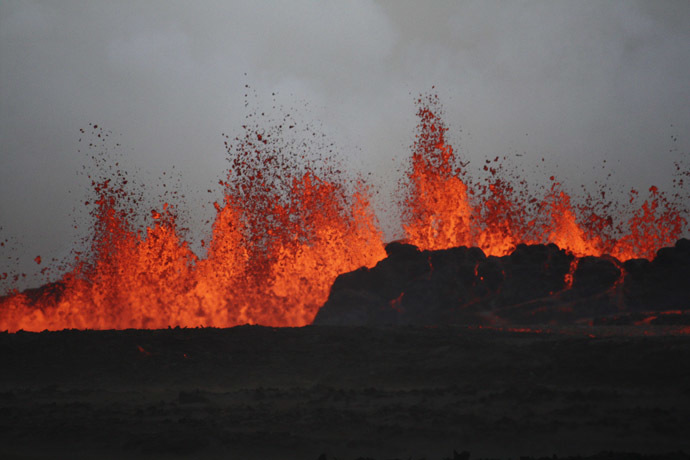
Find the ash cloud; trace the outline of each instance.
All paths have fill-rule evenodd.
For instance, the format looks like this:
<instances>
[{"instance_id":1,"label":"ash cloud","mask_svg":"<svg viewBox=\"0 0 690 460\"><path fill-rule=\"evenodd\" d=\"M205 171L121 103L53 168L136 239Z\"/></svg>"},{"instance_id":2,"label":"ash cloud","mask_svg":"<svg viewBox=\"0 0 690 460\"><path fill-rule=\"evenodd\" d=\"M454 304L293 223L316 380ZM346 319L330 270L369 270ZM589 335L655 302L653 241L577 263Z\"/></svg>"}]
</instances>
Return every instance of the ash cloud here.
<instances>
[{"instance_id":1,"label":"ash cloud","mask_svg":"<svg viewBox=\"0 0 690 460\"><path fill-rule=\"evenodd\" d=\"M183 178L193 221L203 222L212 210L199 205L213 201L206 192L227 169L221 132L236 133L246 114L243 85L250 84L267 110L273 105L269 95L275 91L279 106L304 108L303 118L317 120L352 166L384 181L379 206L388 207L397 173L405 164L415 126L413 96L435 86L444 104L453 143L473 166L494 155L522 155L519 161L531 164L545 157L550 169L573 189L614 172L613 187L669 187L674 162L686 158L690 150L687 76L690 72L690 5L684 1L578 3L561 1L525 2L313 2L272 3L204 1L193 4L167 1L28 2L8 0L0 5L0 208L1 238L20 241L20 269L36 280L36 254L47 260L66 257L76 238L71 217L88 185L76 172L89 160L78 140L82 129L95 122L118 134L123 154L152 178L175 165ZM389 237L397 237L395 216L382 216ZM10 267L5 247L0 255L0 273ZM190 232L199 240L207 229L200 224ZM610 169L600 169L604 159Z\"/></svg>"}]
</instances>

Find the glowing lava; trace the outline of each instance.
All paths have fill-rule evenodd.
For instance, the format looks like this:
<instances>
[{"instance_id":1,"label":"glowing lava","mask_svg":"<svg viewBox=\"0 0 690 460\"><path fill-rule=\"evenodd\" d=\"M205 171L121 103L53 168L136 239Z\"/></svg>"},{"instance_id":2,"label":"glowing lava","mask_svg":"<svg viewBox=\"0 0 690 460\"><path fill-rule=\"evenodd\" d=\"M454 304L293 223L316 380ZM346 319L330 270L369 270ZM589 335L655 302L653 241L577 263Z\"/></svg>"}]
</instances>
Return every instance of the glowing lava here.
<instances>
[{"instance_id":1,"label":"glowing lava","mask_svg":"<svg viewBox=\"0 0 690 460\"><path fill-rule=\"evenodd\" d=\"M231 164L224 186L225 195L222 203L215 203L216 214L205 257L198 257L180 236L173 206L146 212L154 221L145 231L137 231L134 223L142 214L127 191L123 175L93 181L95 196L95 224L89 257L76 259L74 268L57 281L42 288L0 298L0 330L117 329L211 326L226 327L247 323L271 326L303 326L311 323L337 275L364 266L371 267L386 256L378 223L370 207L366 184L348 187L343 175L327 157L318 165L281 143L283 125L271 130L244 127L244 134L228 146ZM417 99L419 123L409 173L402 184L405 196L401 213L406 240L422 249L443 249L458 246L478 246L488 255L508 255L521 243L531 244L552 242L578 256L608 254L621 260L642 257L652 259L660 247L672 245L686 229L687 221L663 193L652 186L649 197L629 220L627 232L617 233L610 218L599 216L592 209L574 208L569 197L554 179L546 196L535 199L501 176L497 158L483 166L490 175L485 183L474 184L467 180L448 140L437 96L427 96ZM577 264L575 260L565 284L569 287ZM398 308L402 296L390 306Z\"/></svg>"},{"instance_id":2,"label":"glowing lava","mask_svg":"<svg viewBox=\"0 0 690 460\"><path fill-rule=\"evenodd\" d=\"M407 242L428 250L445 249L458 246L477 246L488 255L502 256L510 254L518 244L553 243L579 257L610 255L622 261L634 258L653 259L659 248L673 245L687 227L687 222L680 209L655 187L649 188L650 196L633 214L628 223L627 232L613 227L613 219L597 215L593 209L582 206L578 208L585 219L579 220L570 197L551 176L553 183L546 197L537 198L524 191L517 192L513 184L500 177L496 159L487 161L484 170L490 173L488 183L471 186L463 180L464 172L445 136L448 129L442 119L442 109L436 95L428 95L417 100L419 122L413 147L410 171L403 186L407 193L404 203L403 222Z\"/></svg>"},{"instance_id":3,"label":"glowing lava","mask_svg":"<svg viewBox=\"0 0 690 460\"><path fill-rule=\"evenodd\" d=\"M511 186L497 178L483 189L486 198L480 207L473 204L469 196L475 192L462 181L462 170L459 166L452 147L445 140L447 129L441 117L438 99L436 95L417 99L419 122L412 154L412 163L407 183L408 191L403 210L403 225L407 241L423 249L444 249L459 246L478 246L488 255L505 255L512 251L520 242L529 243L535 242L529 237L528 225L524 220L524 210L516 203Z\"/></svg>"},{"instance_id":4,"label":"glowing lava","mask_svg":"<svg viewBox=\"0 0 690 460\"><path fill-rule=\"evenodd\" d=\"M22 292L0 300L0 330L88 329L163 328L170 326L204 326L227 327L247 323L274 326L302 326L311 323L319 307L325 302L331 285L338 274L374 264L385 256L381 235L368 201L366 187L360 184L350 197L343 182L333 182L318 176L315 166L306 165L301 172L287 156L288 152L277 152L256 131L248 130L244 139L239 139L228 178L224 203L215 205L217 211L206 258L198 258L178 234L175 215L169 205L151 213L154 223L143 233L134 231L128 195L122 183L115 185L110 179L93 183L97 196L96 220L91 259L79 262L74 270L64 276L54 290L42 292L38 299ZM335 180L338 176L324 169Z\"/></svg>"}]
</instances>

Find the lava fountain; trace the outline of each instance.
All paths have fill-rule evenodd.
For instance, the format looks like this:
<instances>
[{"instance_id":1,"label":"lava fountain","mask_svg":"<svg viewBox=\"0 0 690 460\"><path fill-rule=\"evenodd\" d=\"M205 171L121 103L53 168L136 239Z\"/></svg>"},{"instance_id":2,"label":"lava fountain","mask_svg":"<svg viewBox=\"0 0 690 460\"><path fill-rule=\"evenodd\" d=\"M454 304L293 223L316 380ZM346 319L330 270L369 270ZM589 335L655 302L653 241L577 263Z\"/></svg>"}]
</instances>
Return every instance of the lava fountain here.
<instances>
[{"instance_id":1,"label":"lava fountain","mask_svg":"<svg viewBox=\"0 0 690 460\"><path fill-rule=\"evenodd\" d=\"M626 229L621 225L614 226L614 218L596 213L596 204L573 206L570 197L552 175L552 184L545 197L537 197L530 194L524 181L515 184L507 180L500 174L498 159L487 160L483 169L489 173L489 179L485 183L471 184L446 137L447 129L442 117L443 111L437 96L432 94L417 99L419 121L412 151L411 166L401 186L406 193L403 203L403 225L408 242L422 249L435 250L460 246L479 247L488 255L502 256L511 253L518 244L553 243L579 257L610 255L622 261L635 258L653 259L659 247L672 246L687 228L686 211L681 204L673 201L653 186L649 188L649 198L633 212ZM638 193L632 189L630 204Z\"/></svg>"},{"instance_id":2,"label":"lava fountain","mask_svg":"<svg viewBox=\"0 0 690 460\"><path fill-rule=\"evenodd\" d=\"M224 327L250 323L271 326L303 326L311 323L338 275L364 266L371 267L386 256L381 232L369 202L369 185L359 180L352 186L331 156L321 155L318 161L311 161L284 140L285 130L294 126L278 125L273 127L243 126L243 134L226 143L230 161L222 202L214 203L216 214L203 258L194 253L180 235L175 208L165 203L160 209L144 213L128 189L123 173L93 180L95 222L88 256L77 256L73 268L58 281L33 290L12 293L0 299L0 330L117 329L211 326ZM408 172L401 182L403 228L407 241L423 249L441 249L458 246L478 246L488 255L507 255L520 244L554 243L578 257L607 254L620 260L642 257L652 259L659 248L670 245L688 229L683 210L653 186L649 197L632 215L626 232L614 226L612 218L594 213L595 206L574 206L555 178L545 196L535 198L526 191L523 180L515 184L501 175L497 158L484 166L490 179L473 184L446 138L446 129L437 95L426 95L417 100L419 122ZM143 231L137 229L135 223L148 213L154 221Z\"/></svg>"},{"instance_id":3,"label":"lava fountain","mask_svg":"<svg viewBox=\"0 0 690 460\"><path fill-rule=\"evenodd\" d=\"M95 222L90 255L59 281L38 292L15 293L0 300L0 330L87 329L161 328L171 326L199 326L226 327L247 323L271 326L302 326L311 323L318 309L326 300L330 286L339 273L374 264L385 256L381 233L369 204L366 184L357 183L354 193L348 193L342 173L326 160L322 164L298 162L292 152L281 150L279 134L244 126L244 135L228 146L231 162L222 203L215 203L216 215L206 257L197 257L180 237L175 212L169 204L151 212L154 223L143 232L136 231L133 223L139 216L123 174L92 183L96 195Z\"/></svg>"}]
</instances>

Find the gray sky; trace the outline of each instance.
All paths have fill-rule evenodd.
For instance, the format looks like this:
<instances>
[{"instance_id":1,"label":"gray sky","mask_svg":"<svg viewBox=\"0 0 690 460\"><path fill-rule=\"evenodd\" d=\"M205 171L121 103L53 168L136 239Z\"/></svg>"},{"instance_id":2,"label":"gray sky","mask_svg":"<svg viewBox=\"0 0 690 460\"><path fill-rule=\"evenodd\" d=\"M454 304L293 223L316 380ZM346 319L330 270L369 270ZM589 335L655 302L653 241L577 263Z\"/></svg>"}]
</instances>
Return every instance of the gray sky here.
<instances>
[{"instance_id":1,"label":"gray sky","mask_svg":"<svg viewBox=\"0 0 690 460\"><path fill-rule=\"evenodd\" d=\"M0 251L0 271L26 271L32 281L39 267L32 260L39 254L45 259L67 257L79 233L72 224L88 184L86 177L75 174L88 161L79 130L94 122L113 132L127 161L152 180L175 165L187 194L191 217L199 221L211 212L199 206L218 198L217 182L226 169L222 132L237 134L247 112L244 106L245 83L254 88L257 107L270 109L272 92L288 113L294 107L304 122L316 122L353 169L389 178L377 205L386 208L395 168L403 165L415 132L414 96L435 87L446 109L446 120L457 150L478 169L485 157L522 154L516 161L532 167L544 156L546 167L574 190L611 172L614 188L669 186L675 160L688 157L690 146L690 3L686 1L489 1L428 2L418 1L335 1L305 2L126 0L53 1L3 0L0 6L0 240L10 240ZM395 221L383 217L389 237L395 237ZM191 233L199 240L208 228L201 225Z\"/></svg>"}]
</instances>

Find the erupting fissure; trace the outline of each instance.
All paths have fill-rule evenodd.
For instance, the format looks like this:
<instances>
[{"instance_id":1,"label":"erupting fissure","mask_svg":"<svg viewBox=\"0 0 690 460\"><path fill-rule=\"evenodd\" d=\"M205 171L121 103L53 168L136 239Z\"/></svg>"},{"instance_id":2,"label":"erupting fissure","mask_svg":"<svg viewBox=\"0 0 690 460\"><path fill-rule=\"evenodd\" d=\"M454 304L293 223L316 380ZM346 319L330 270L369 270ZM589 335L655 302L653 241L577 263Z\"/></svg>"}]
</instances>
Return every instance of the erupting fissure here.
<instances>
[{"instance_id":1,"label":"erupting fissure","mask_svg":"<svg viewBox=\"0 0 690 460\"><path fill-rule=\"evenodd\" d=\"M544 198L537 198L523 188L519 192L515 185L501 176L497 163L500 159L487 160L483 170L490 174L487 183L474 185L463 179L466 174L446 139L447 128L442 118L442 108L436 95L428 95L417 100L419 121L415 142L412 148L412 164L403 188L407 192L403 209L403 225L408 242L422 249L434 250L460 246L477 246L488 255L502 256L511 253L518 244L553 243L579 257L610 255L620 260L639 258L653 259L659 248L673 245L686 229L688 224L680 205L671 201L653 185L649 190L650 196L633 214L628 223L628 232L614 226L612 217L597 215L593 206L578 206L582 219L578 219L570 197L551 176L552 186ZM525 182L521 180L518 186L524 186ZM639 193L633 190L631 196Z\"/></svg>"},{"instance_id":2,"label":"erupting fissure","mask_svg":"<svg viewBox=\"0 0 690 460\"><path fill-rule=\"evenodd\" d=\"M230 167L224 186L224 200L214 203L216 214L205 256L197 256L180 236L174 207L166 204L159 210L148 211L154 222L142 233L134 224L141 214L126 190L127 181L122 175L93 181L95 223L89 257L76 258L75 266L58 281L37 289L0 297L0 330L164 328L170 326L203 326L226 327L247 323L271 326L303 326L311 323L338 275L364 266L371 267L386 256L381 232L369 202L368 186L361 181L351 188L330 156L311 162L283 141L283 127L244 126L244 134L227 143ZM545 197L537 198L524 191L524 180L516 184L502 177L497 158L483 166L490 176L486 182L472 183L447 140L440 103L434 94L417 99L419 123L408 173L401 181L403 228L406 240L422 249L443 249L458 246L478 246L488 255L508 255L520 244L554 243L578 257L608 254L620 260L642 257L652 259L659 248L671 245L688 227L682 211L654 186L649 197L629 220L627 233L618 233L610 218L597 215L592 209L574 208L569 197L555 179ZM577 263L575 259L564 285L570 288ZM390 308L399 308L399 298Z\"/></svg>"}]
</instances>

